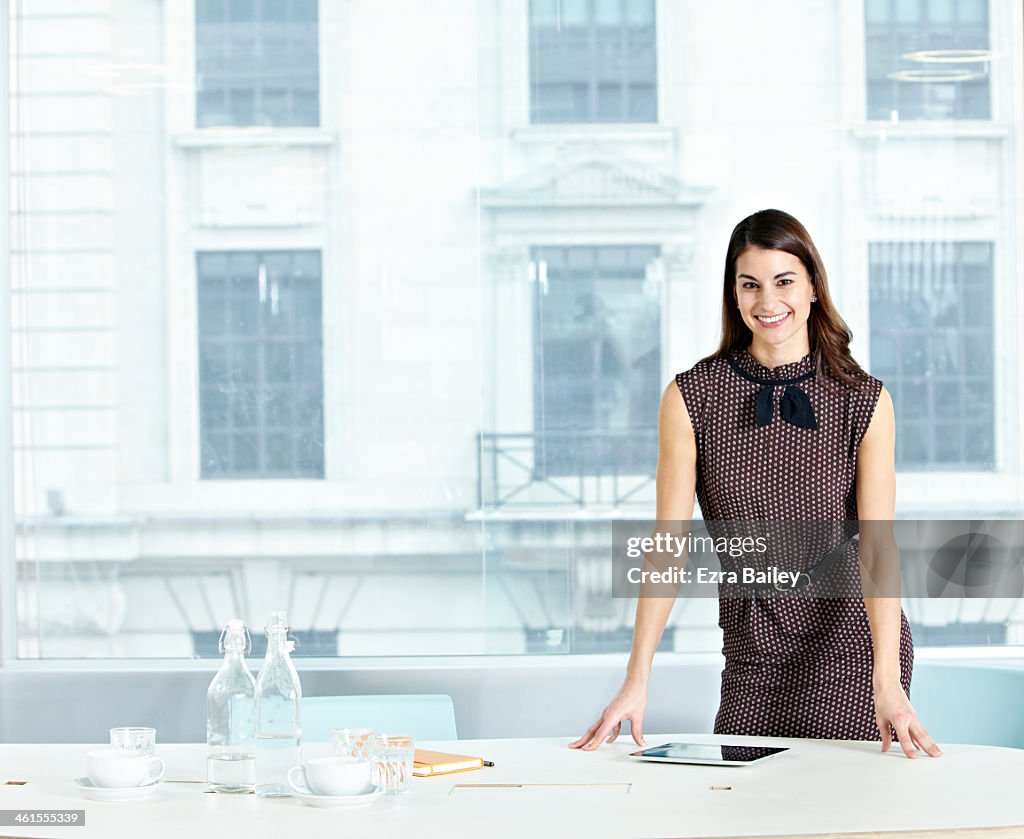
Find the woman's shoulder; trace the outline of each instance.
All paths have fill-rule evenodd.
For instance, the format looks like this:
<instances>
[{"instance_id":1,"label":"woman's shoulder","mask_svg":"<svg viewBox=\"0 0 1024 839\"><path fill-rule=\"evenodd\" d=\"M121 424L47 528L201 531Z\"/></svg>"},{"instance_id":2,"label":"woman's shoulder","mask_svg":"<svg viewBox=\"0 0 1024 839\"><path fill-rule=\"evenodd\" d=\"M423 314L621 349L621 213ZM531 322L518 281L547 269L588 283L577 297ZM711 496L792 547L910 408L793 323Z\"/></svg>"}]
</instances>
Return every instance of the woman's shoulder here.
<instances>
[{"instance_id":1,"label":"woman's shoulder","mask_svg":"<svg viewBox=\"0 0 1024 839\"><path fill-rule=\"evenodd\" d=\"M836 395L848 425L853 431L858 441L863 436L879 402L884 386L882 380L859 368L848 381L841 381L833 376L828 376L829 387Z\"/></svg>"},{"instance_id":2,"label":"woman's shoulder","mask_svg":"<svg viewBox=\"0 0 1024 839\"><path fill-rule=\"evenodd\" d=\"M831 387L851 399L866 398L876 399L883 387L883 382L878 378L873 376L861 367L855 364L853 369L846 368L846 374L842 379L825 364L823 370L821 365L816 364L820 373L824 373L823 379Z\"/></svg>"},{"instance_id":3,"label":"woman's shoulder","mask_svg":"<svg viewBox=\"0 0 1024 839\"><path fill-rule=\"evenodd\" d=\"M684 383L703 384L708 383L723 370L729 366L725 358L714 356L708 356L701 359L688 369L676 374L677 383Z\"/></svg>"},{"instance_id":4,"label":"woman's shoulder","mask_svg":"<svg viewBox=\"0 0 1024 839\"><path fill-rule=\"evenodd\" d=\"M713 356L708 356L698 361L690 368L675 375L675 382L682 397L695 432L699 434L704 425L706 407L713 393L720 389L722 372L729 366L726 359Z\"/></svg>"},{"instance_id":5,"label":"woman's shoulder","mask_svg":"<svg viewBox=\"0 0 1024 839\"><path fill-rule=\"evenodd\" d=\"M849 400L852 407L862 406L872 413L877 403L884 388L884 384L880 379L865 372L850 388L850 396Z\"/></svg>"},{"instance_id":6,"label":"woman's shoulder","mask_svg":"<svg viewBox=\"0 0 1024 839\"><path fill-rule=\"evenodd\" d=\"M857 377L850 383L846 387L852 399L865 399L876 400L884 386L882 380L864 371L863 374Z\"/></svg>"},{"instance_id":7,"label":"woman's shoulder","mask_svg":"<svg viewBox=\"0 0 1024 839\"><path fill-rule=\"evenodd\" d=\"M870 425L880 403L884 385L880 379L866 372L847 388L847 396L845 408L845 423L851 434L850 455L854 456Z\"/></svg>"}]
</instances>

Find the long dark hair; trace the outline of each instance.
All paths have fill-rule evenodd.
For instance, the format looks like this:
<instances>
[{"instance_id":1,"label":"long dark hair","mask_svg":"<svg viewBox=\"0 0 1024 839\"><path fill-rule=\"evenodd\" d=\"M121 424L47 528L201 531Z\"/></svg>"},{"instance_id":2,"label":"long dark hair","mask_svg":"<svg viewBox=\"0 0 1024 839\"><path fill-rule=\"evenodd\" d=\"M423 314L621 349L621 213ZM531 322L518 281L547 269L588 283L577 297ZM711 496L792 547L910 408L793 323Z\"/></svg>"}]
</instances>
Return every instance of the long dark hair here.
<instances>
[{"instance_id":1,"label":"long dark hair","mask_svg":"<svg viewBox=\"0 0 1024 839\"><path fill-rule=\"evenodd\" d=\"M806 229L795 217L777 209L766 209L748 216L736 225L730 239L725 260L722 309L722 338L719 348L708 358L723 358L750 345L753 336L737 308L735 293L735 274L737 258L749 247L784 251L798 258L808 273L817 299L811 306L808 327L811 354L819 374L828 376L848 386L857 386L868 376L852 357L849 348L852 332L837 311L830 297L826 272L820 256Z\"/></svg>"}]
</instances>

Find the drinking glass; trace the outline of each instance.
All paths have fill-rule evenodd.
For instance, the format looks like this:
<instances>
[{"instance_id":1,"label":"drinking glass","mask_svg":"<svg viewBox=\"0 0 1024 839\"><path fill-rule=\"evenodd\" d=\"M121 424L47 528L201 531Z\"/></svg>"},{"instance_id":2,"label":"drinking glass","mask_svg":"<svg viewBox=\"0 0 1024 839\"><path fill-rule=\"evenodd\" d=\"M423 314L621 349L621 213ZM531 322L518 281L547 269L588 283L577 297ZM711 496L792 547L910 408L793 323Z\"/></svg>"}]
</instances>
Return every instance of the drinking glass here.
<instances>
[{"instance_id":1,"label":"drinking glass","mask_svg":"<svg viewBox=\"0 0 1024 839\"><path fill-rule=\"evenodd\" d=\"M335 755L354 758L360 760L373 761L376 732L372 729L366 728L339 728L331 731L331 738L332 750Z\"/></svg>"},{"instance_id":2,"label":"drinking glass","mask_svg":"<svg viewBox=\"0 0 1024 839\"><path fill-rule=\"evenodd\" d=\"M377 769L377 784L388 794L399 794L409 791L413 770L414 750L414 738L410 735L396 735L378 734L375 738L374 759Z\"/></svg>"},{"instance_id":3,"label":"drinking glass","mask_svg":"<svg viewBox=\"0 0 1024 839\"><path fill-rule=\"evenodd\" d=\"M128 751L151 756L155 753L156 730L150 727L116 727L110 729L110 740L111 746Z\"/></svg>"}]
</instances>

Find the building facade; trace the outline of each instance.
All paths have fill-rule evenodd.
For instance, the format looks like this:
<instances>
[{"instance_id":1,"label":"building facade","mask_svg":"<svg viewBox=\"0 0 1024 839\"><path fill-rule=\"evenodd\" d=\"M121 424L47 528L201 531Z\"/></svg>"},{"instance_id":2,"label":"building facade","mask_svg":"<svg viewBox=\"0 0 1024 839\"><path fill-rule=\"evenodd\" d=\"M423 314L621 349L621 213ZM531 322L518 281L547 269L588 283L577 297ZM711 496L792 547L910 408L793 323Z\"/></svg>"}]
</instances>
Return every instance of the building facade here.
<instances>
[{"instance_id":1,"label":"building facade","mask_svg":"<svg viewBox=\"0 0 1024 839\"><path fill-rule=\"evenodd\" d=\"M653 516L658 401L667 381L716 347L723 254L734 223L757 208L781 207L805 221L829 268L834 299L854 332L854 355L891 390L897 413L898 514L923 519L1020 517L1024 498L1020 442L1024 84L1021 7L1007 0L865 0L705 6L681 0L453 0L440 4L351 0L39 0L12 4L12 273L18 653L24 657L203 656L235 614L257 627L268 610L287 607L306 654L345 655L556 653L628 650L633 604L610 598L610 520ZM970 606L907 604L927 643L1021 643L1022 614L1014 601L983 600ZM678 603L666 648L718 651L713 602Z\"/></svg>"}]
</instances>

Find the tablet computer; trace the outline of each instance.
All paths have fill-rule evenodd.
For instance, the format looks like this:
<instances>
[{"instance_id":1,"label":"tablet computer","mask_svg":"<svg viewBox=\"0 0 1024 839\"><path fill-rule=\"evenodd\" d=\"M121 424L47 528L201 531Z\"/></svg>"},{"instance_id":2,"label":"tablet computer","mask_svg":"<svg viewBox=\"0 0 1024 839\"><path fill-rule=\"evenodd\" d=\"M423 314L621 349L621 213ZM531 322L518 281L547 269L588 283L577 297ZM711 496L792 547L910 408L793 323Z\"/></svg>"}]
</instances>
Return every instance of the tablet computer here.
<instances>
[{"instance_id":1,"label":"tablet computer","mask_svg":"<svg viewBox=\"0 0 1024 839\"><path fill-rule=\"evenodd\" d=\"M754 746L744 746L720 744L667 743L662 745L631 753L630 757L641 760L661 762L712 765L745 766L756 764L788 750L786 747Z\"/></svg>"}]
</instances>

